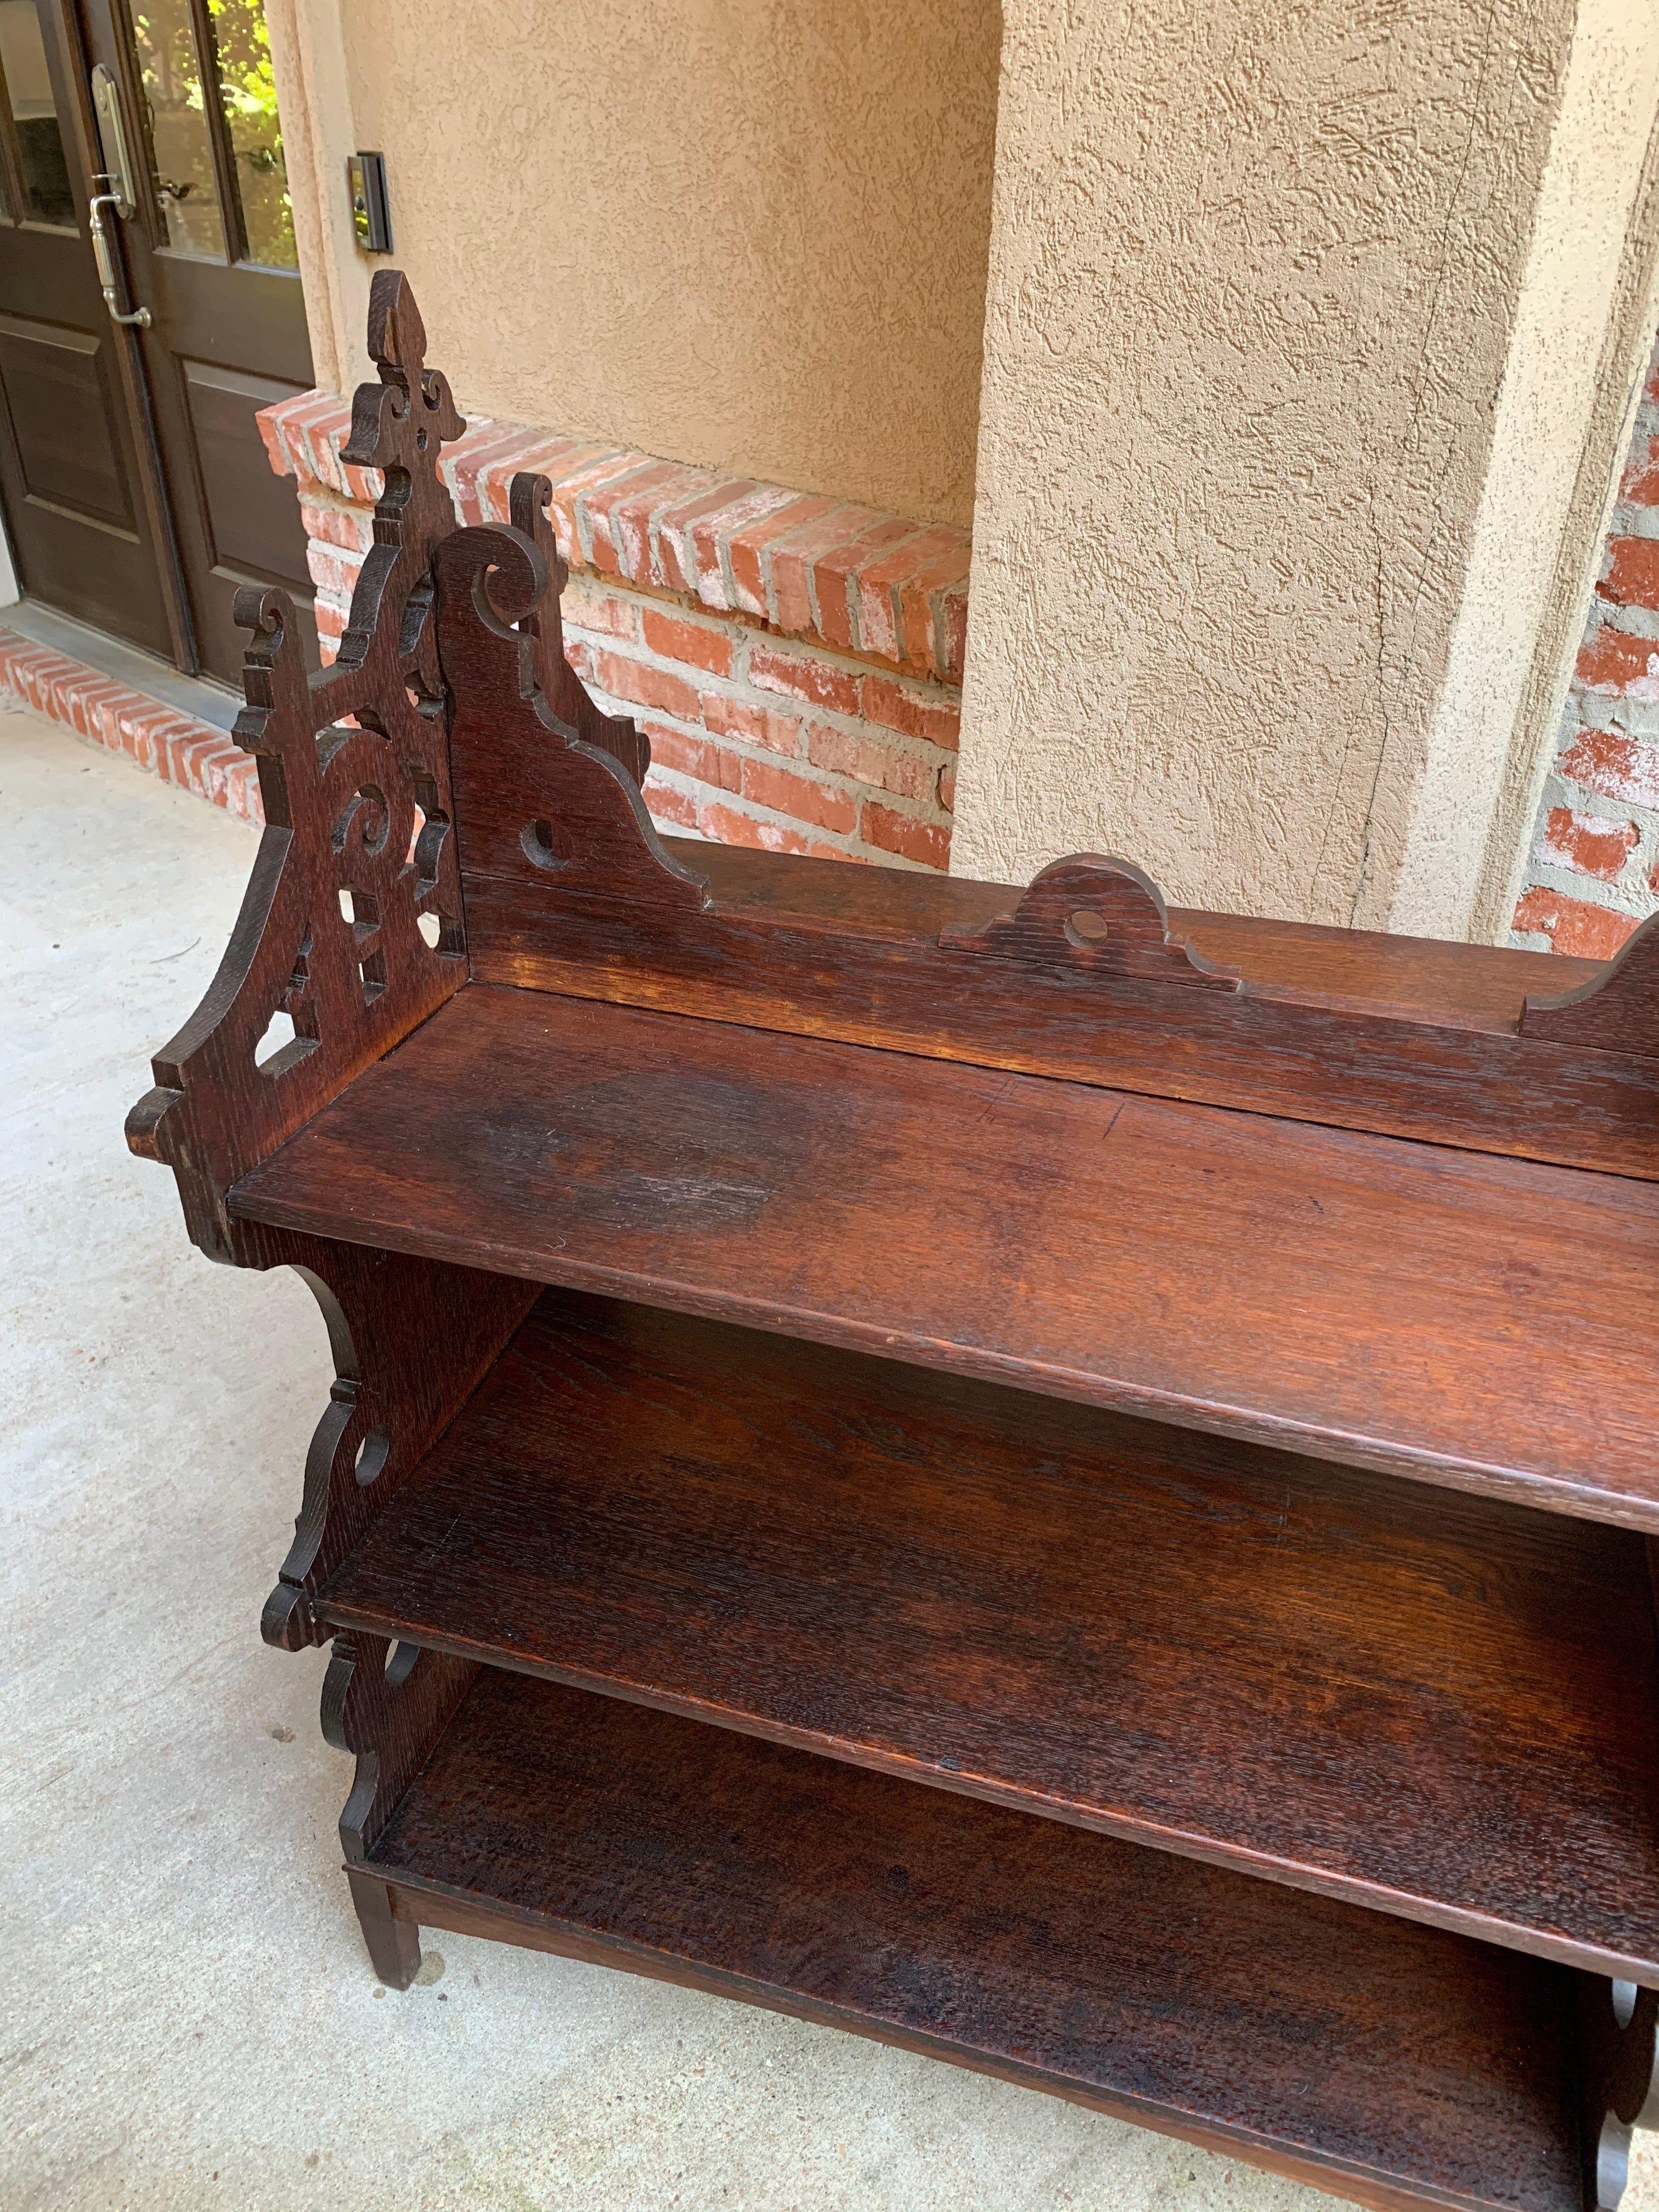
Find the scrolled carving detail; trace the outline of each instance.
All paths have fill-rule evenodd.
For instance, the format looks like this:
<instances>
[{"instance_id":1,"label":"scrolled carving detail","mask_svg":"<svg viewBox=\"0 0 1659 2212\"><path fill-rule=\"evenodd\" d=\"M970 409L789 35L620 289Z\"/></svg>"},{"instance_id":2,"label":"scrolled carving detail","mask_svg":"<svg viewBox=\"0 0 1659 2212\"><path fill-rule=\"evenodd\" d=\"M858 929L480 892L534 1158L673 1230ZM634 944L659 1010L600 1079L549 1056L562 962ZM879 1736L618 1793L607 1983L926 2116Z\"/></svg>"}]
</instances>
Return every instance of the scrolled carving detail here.
<instances>
[{"instance_id":1,"label":"scrolled carving detail","mask_svg":"<svg viewBox=\"0 0 1659 2212\"><path fill-rule=\"evenodd\" d=\"M551 714L579 738L615 759L636 786L642 786L650 766L649 740L632 720L605 714L591 698L566 659L562 635L561 596L568 576L550 520L551 484L545 477L522 471L513 477L509 487L509 516L512 526L537 547L546 564L551 586L519 621L518 626L532 642L532 675Z\"/></svg>"},{"instance_id":2,"label":"scrolled carving detail","mask_svg":"<svg viewBox=\"0 0 1659 2212\"><path fill-rule=\"evenodd\" d=\"M364 1493L385 1479L391 1446L386 1429L376 1422L373 1387L366 1392L358 1376L342 1373L331 1388L330 1398L313 1431L305 1462L301 1510L296 1520L295 1540L277 1583L267 1599L260 1619L264 1640L277 1648L295 1650L322 1639L324 1634L311 1608L312 1590L323 1574L343 1557L379 1510L380 1499L370 1500ZM368 1455L373 1478L368 1485L359 1480L359 1466ZM314 1275L311 1285L321 1298L330 1295Z\"/></svg>"},{"instance_id":3,"label":"scrolled carving detail","mask_svg":"<svg viewBox=\"0 0 1659 2212\"><path fill-rule=\"evenodd\" d=\"M200 1007L155 1061L155 1087L129 1118L129 1144L174 1168L193 1238L215 1258L235 1258L240 1240L223 1200L240 1175L447 999L464 979L463 907L453 836L445 695L432 617L434 552L457 527L450 495L437 470L442 445L465 429L443 377L424 365L425 332L402 274L384 270L373 281L368 338L380 380L359 388L344 461L381 472L385 483L337 658L329 670L307 672L289 595L277 589L243 589L234 615L251 634L243 664L246 702L234 733L258 757L267 826L240 918L224 960ZM295 1043L260 1063L258 1049L276 1012L295 1022Z\"/></svg>"},{"instance_id":4,"label":"scrolled carving detail","mask_svg":"<svg viewBox=\"0 0 1659 2212\"><path fill-rule=\"evenodd\" d=\"M307 1452L294 1541L262 1613L261 1632L268 1644L292 1651L324 1640L330 1632L313 1609L317 1593L380 1514L465 1399L534 1301L537 1286L508 1278L279 1231L264 1231L255 1256L259 1263L294 1266L317 1298L327 1327L336 1376Z\"/></svg>"},{"instance_id":5,"label":"scrolled carving detail","mask_svg":"<svg viewBox=\"0 0 1659 2212\"><path fill-rule=\"evenodd\" d=\"M389 1817L477 1671L477 1662L357 1632L337 1637L321 1697L321 1725L326 1741L356 1756L356 1778L339 1820L342 1845L349 1866L362 1866Z\"/></svg>"},{"instance_id":6,"label":"scrolled carving detail","mask_svg":"<svg viewBox=\"0 0 1659 2212\"><path fill-rule=\"evenodd\" d=\"M648 756L632 725L600 714L564 660L555 583L563 568L544 516L545 480L520 475L512 484L513 509L538 530L543 542L516 526L480 526L455 531L438 547L434 563L440 657L452 683L451 762L458 811L466 825L468 874L540 884L556 875L562 887L616 901L698 911L708 904L706 879L669 854L650 819L638 781Z\"/></svg>"},{"instance_id":7,"label":"scrolled carving detail","mask_svg":"<svg viewBox=\"0 0 1659 2212\"><path fill-rule=\"evenodd\" d=\"M1606 1981L1588 1974L1582 1978L1582 2014L1584 2043L1586 2200L1592 2212L1617 2212L1628 2181L1634 2130L1659 2125L1659 1993L1624 1980Z\"/></svg>"},{"instance_id":8,"label":"scrolled carving detail","mask_svg":"<svg viewBox=\"0 0 1659 2212\"><path fill-rule=\"evenodd\" d=\"M1033 879L1012 914L994 919L976 931L948 931L940 937L941 948L996 958L1033 968L1231 992L1241 988L1241 978L1212 963L1169 932L1166 905L1158 887L1140 869L1121 859L1084 854L1050 863Z\"/></svg>"}]
</instances>

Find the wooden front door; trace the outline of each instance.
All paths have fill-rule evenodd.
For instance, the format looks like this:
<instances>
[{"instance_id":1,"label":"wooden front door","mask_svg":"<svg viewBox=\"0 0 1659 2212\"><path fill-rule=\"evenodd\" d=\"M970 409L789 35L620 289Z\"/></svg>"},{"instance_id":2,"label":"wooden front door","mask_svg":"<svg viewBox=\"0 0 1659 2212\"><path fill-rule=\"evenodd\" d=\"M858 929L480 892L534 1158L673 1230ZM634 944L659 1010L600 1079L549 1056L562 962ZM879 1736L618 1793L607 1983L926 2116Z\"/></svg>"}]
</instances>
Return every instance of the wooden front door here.
<instances>
[{"instance_id":1,"label":"wooden front door","mask_svg":"<svg viewBox=\"0 0 1659 2212\"><path fill-rule=\"evenodd\" d=\"M31 0L0 0L0 495L22 590L51 606L157 653L188 664L188 631L176 621L178 589L171 586L169 532L147 437L141 366L126 333L112 322L101 295L87 232L86 163L78 111L79 82L51 8Z\"/></svg>"},{"instance_id":2,"label":"wooden front door","mask_svg":"<svg viewBox=\"0 0 1659 2212\"><path fill-rule=\"evenodd\" d=\"M128 435L137 465L159 477L165 544L153 547L152 577L173 607L173 659L234 683L239 677L243 639L229 614L240 583L284 583L308 610L311 587L293 487L272 476L254 416L260 407L309 386L313 375L262 0L33 0L44 29L56 29L60 72L79 107L83 174L70 180L85 266L91 271L88 187L112 158L106 129L100 142L86 81L99 64L114 76L130 160L132 214L101 210L116 266L118 307L149 319L118 327L99 301L103 349L125 351L135 387ZM36 580L26 564L25 587L70 612L84 611Z\"/></svg>"}]
</instances>

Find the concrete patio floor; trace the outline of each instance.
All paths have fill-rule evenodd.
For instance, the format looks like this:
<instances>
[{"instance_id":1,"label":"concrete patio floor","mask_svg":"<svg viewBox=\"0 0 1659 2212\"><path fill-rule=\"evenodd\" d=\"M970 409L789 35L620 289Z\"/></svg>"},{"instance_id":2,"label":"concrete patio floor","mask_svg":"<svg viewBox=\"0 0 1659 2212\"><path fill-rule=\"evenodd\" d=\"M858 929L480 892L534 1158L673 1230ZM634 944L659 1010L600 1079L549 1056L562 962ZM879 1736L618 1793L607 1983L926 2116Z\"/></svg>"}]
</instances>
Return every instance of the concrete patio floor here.
<instances>
[{"instance_id":1,"label":"concrete patio floor","mask_svg":"<svg viewBox=\"0 0 1659 2212\"><path fill-rule=\"evenodd\" d=\"M283 1656L260 1643L257 1618L291 1533L305 1447L331 1379L322 1322L299 1279L212 1268L185 1244L171 1177L125 1153L121 1120L149 1081L148 1057L192 1007L225 943L253 852L255 832L22 712L0 712L8 987L3 1012L3 1336L4 1662L0 1684L0 1929L7 1996L0 2104L0 2205L7 2211L297 2212L375 2202L406 2212L753 2207L769 2212L1042 2212L1113 2207L1311 2212L1331 2199L1083 2111L852 2038L601 1970L442 1935L429 1943L421 1984L402 1996L382 1990L368 1968L341 1873L335 1825L350 1771L316 1726L324 1654ZM1644 2154L1627 2212L1659 2212L1653 2165Z\"/></svg>"}]
</instances>

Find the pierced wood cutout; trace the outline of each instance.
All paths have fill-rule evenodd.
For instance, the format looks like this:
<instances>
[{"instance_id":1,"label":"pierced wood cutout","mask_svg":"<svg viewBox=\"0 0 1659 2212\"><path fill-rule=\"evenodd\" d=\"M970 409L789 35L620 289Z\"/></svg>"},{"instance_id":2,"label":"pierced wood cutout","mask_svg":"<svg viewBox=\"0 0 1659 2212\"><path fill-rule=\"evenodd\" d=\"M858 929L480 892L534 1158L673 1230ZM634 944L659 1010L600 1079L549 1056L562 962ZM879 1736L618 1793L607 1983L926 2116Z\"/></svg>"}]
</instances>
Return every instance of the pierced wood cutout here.
<instances>
[{"instance_id":1,"label":"pierced wood cutout","mask_svg":"<svg viewBox=\"0 0 1659 2212\"><path fill-rule=\"evenodd\" d=\"M459 529L437 548L438 647L452 701L451 760L458 820L463 823L469 872L696 913L707 906L705 879L669 856L652 823L617 731L629 728L599 715L563 662L554 570L532 538L512 526ZM544 480L520 476L514 484L514 506L532 521L544 501ZM576 717L564 720L550 702L538 667Z\"/></svg>"},{"instance_id":2,"label":"pierced wood cutout","mask_svg":"<svg viewBox=\"0 0 1659 2212\"><path fill-rule=\"evenodd\" d=\"M1586 2203L1595 2212L1615 2212L1627 2187L1633 2130L1659 2126L1659 1993L1632 1983L1586 1976L1583 1982L1581 2011L1584 2039Z\"/></svg>"},{"instance_id":3,"label":"pierced wood cutout","mask_svg":"<svg viewBox=\"0 0 1659 2212\"><path fill-rule=\"evenodd\" d=\"M536 1285L480 1271L269 1229L243 1255L244 1264L293 1266L311 1289L325 1317L337 1375L307 1452L295 1538L262 1613L261 1632L268 1644L290 1651L323 1642L331 1632L317 1620L312 1605L316 1594L396 1494L404 1479L461 1407L536 1298Z\"/></svg>"},{"instance_id":4,"label":"pierced wood cutout","mask_svg":"<svg viewBox=\"0 0 1659 2212\"><path fill-rule=\"evenodd\" d=\"M1646 921L1626 942L1602 976L1571 992L1549 998L1528 997L1521 1020L1522 1035L1630 1054L1659 1058L1659 915Z\"/></svg>"},{"instance_id":5,"label":"pierced wood cutout","mask_svg":"<svg viewBox=\"0 0 1659 2212\"><path fill-rule=\"evenodd\" d=\"M228 1186L450 995L465 977L460 886L453 842L444 702L431 615L433 549L457 526L449 493L437 473L441 448L465 428L441 375L424 367L425 332L404 276L383 270L373 280L368 341L381 380L358 389L346 461L384 472L385 484L337 660L329 671L306 671L290 595L278 589L239 592L235 618L253 632L245 659L245 705L234 735L258 757L267 826L231 944L202 1005L154 1062L156 1086L128 1118L131 1149L174 1168L192 1237L216 1258L234 1257L237 1236L222 1207ZM260 1044L278 1014L292 1020L293 1040L262 1060Z\"/></svg>"},{"instance_id":6,"label":"pierced wood cutout","mask_svg":"<svg viewBox=\"0 0 1659 2212\"><path fill-rule=\"evenodd\" d=\"M1113 857L1075 854L1049 864L1032 880L1012 914L993 921L976 932L942 932L940 946L1010 961L1075 969L1083 973L1237 992L1241 979L1209 962L1169 933L1166 903L1155 883L1133 864Z\"/></svg>"}]
</instances>

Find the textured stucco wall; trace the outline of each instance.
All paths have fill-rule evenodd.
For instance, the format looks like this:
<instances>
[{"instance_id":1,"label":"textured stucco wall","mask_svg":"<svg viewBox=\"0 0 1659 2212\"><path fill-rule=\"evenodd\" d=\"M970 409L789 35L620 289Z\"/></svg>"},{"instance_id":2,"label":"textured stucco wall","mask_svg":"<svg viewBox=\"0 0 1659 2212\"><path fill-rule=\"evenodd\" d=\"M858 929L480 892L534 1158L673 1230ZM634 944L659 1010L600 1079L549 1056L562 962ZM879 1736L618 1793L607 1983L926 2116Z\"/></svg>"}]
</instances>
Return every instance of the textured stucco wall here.
<instances>
[{"instance_id":1,"label":"textured stucco wall","mask_svg":"<svg viewBox=\"0 0 1659 2212\"><path fill-rule=\"evenodd\" d=\"M1659 118L1659 9L1650 0L1582 0L1493 421L1492 448L1445 668L1420 761L1401 755L1386 764L1378 813L1407 817L1403 851L1392 888L1378 877L1372 903L1390 928L1412 933L1503 941L1510 929L1542 779L1559 721L1633 407L1651 343L1656 250L1655 134Z\"/></svg>"},{"instance_id":2,"label":"textured stucco wall","mask_svg":"<svg viewBox=\"0 0 1659 2212\"><path fill-rule=\"evenodd\" d=\"M585 434L927 519L967 522L971 508L1000 24L994 0L647 0L621 11L604 0L457 9L450 0L353 0L341 10L356 143L386 152L397 259L410 274L439 358L468 410Z\"/></svg>"},{"instance_id":3,"label":"textured stucco wall","mask_svg":"<svg viewBox=\"0 0 1659 2212\"><path fill-rule=\"evenodd\" d=\"M1571 0L1081 0L1065 13L1040 0L1008 0L1004 50L986 334L969 657L953 867L1019 879L1064 849L1127 852L1182 900L1326 921L1386 922L1459 607L1577 12Z\"/></svg>"}]
</instances>

